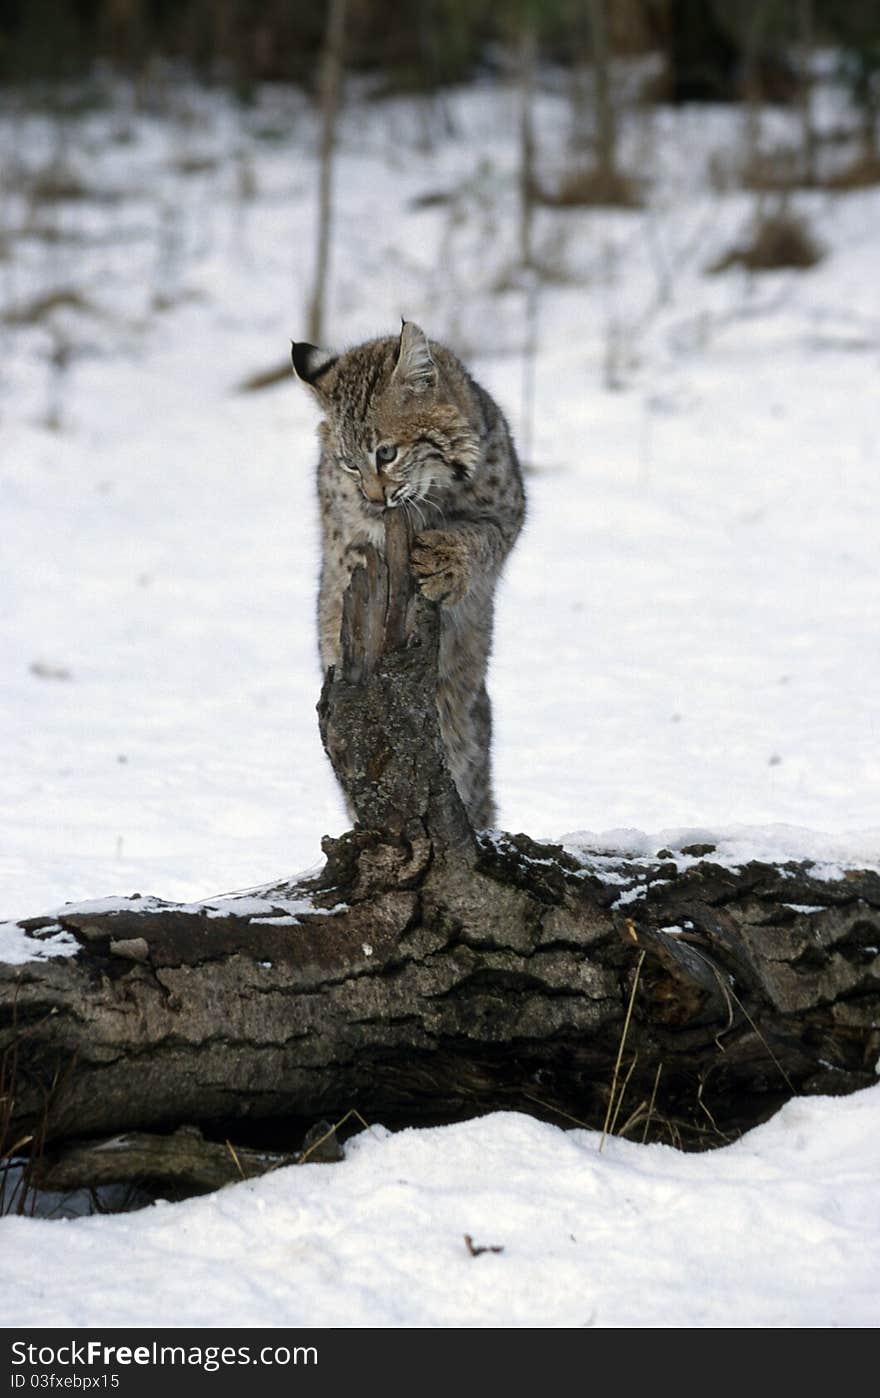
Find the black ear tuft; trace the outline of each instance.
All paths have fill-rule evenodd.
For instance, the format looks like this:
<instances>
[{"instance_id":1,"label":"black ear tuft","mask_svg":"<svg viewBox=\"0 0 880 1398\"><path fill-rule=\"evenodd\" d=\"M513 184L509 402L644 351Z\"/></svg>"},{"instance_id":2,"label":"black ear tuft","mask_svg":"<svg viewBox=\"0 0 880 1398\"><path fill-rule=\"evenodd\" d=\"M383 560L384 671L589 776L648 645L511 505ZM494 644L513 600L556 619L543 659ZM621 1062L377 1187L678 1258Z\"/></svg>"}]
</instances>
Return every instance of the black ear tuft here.
<instances>
[{"instance_id":1,"label":"black ear tuft","mask_svg":"<svg viewBox=\"0 0 880 1398\"><path fill-rule=\"evenodd\" d=\"M294 372L299 379L311 386L315 386L318 379L335 363L336 357L328 352L308 343L291 341L291 355Z\"/></svg>"}]
</instances>

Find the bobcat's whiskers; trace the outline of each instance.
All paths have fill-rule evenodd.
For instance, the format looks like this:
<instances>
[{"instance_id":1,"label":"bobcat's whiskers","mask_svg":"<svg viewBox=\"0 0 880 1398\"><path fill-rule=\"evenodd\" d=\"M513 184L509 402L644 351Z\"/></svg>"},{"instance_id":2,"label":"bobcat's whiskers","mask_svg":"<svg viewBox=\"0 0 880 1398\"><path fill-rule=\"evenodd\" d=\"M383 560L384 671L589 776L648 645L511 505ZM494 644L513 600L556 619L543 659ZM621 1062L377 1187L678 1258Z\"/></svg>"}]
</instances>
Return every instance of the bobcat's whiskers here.
<instances>
[{"instance_id":1,"label":"bobcat's whiskers","mask_svg":"<svg viewBox=\"0 0 880 1398\"><path fill-rule=\"evenodd\" d=\"M419 527L424 528L426 523L424 515L414 496L408 495L400 502L404 510L407 517L413 522L417 520Z\"/></svg>"}]
</instances>

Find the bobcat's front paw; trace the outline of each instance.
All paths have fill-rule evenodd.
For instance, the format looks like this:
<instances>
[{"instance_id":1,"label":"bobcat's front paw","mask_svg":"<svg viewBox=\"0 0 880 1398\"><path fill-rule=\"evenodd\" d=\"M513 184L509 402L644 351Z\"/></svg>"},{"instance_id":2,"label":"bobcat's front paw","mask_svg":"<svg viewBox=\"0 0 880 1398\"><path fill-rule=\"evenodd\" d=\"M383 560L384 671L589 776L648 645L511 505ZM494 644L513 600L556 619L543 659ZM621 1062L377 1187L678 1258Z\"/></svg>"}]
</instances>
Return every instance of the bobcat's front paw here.
<instances>
[{"instance_id":1,"label":"bobcat's front paw","mask_svg":"<svg viewBox=\"0 0 880 1398\"><path fill-rule=\"evenodd\" d=\"M364 543L353 543L346 546L344 550L343 557L344 564L349 574L353 573L358 566L365 567L367 560L367 545Z\"/></svg>"},{"instance_id":2,"label":"bobcat's front paw","mask_svg":"<svg viewBox=\"0 0 880 1398\"><path fill-rule=\"evenodd\" d=\"M471 561L467 542L454 533L438 530L425 530L417 536L411 554L412 567L421 591L429 600L448 605L460 602L468 591L471 573Z\"/></svg>"}]
</instances>

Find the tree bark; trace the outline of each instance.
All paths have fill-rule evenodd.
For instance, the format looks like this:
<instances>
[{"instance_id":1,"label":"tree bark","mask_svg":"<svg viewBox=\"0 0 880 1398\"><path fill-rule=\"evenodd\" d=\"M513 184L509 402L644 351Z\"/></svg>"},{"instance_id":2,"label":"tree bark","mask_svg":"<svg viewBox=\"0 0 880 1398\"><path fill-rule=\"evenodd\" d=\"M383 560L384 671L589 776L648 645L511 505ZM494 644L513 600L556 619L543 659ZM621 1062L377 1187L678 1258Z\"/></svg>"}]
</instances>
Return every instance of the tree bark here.
<instances>
[{"instance_id":1,"label":"tree bark","mask_svg":"<svg viewBox=\"0 0 880 1398\"><path fill-rule=\"evenodd\" d=\"M610 64L606 14L604 0L588 0L587 9L594 73L595 92L596 148L597 170L603 183L608 185L619 180L616 155L617 145L616 117L611 90Z\"/></svg>"},{"instance_id":2,"label":"tree bark","mask_svg":"<svg viewBox=\"0 0 880 1398\"><path fill-rule=\"evenodd\" d=\"M343 663L326 677L319 708L322 738L358 819L354 830L323 843L327 862L320 875L186 906L140 896L76 906L19 924L38 952L61 931L76 940L78 954L0 966L0 1044L7 1146L29 1133L43 1142L49 1165L74 1139L199 1124L209 1136L258 1142L271 1121L289 1153L304 1125L319 1117L335 1121L349 1113L393 1124L449 1120L504 1107L698 1148L719 1144L765 1118L794 1093L848 1092L874 1082L880 1046L880 875L862 870L828 881L808 864L721 866L710 845L657 853L656 859L573 854L522 835L472 831L446 766L435 709L438 610L412 591L403 512L390 511L385 560L370 549L345 601ZM231 1157L215 1155L204 1170L235 1171ZM102 1179L112 1167L112 1151L103 1152Z\"/></svg>"},{"instance_id":3,"label":"tree bark","mask_svg":"<svg viewBox=\"0 0 880 1398\"><path fill-rule=\"evenodd\" d=\"M523 269L532 269L534 261L533 233L534 213L537 186L536 163L536 144L534 122L534 95L537 54L537 35L533 17L524 12L518 40L517 75L519 102L519 142L520 154L519 177L519 240L520 262Z\"/></svg>"},{"instance_id":4,"label":"tree bark","mask_svg":"<svg viewBox=\"0 0 880 1398\"><path fill-rule=\"evenodd\" d=\"M346 12L346 0L329 0L326 29L321 64L321 135L319 155L319 194L315 277L308 313L308 339L318 346L323 342L326 290L331 235L333 158L335 150L337 121L342 87L343 58Z\"/></svg>"},{"instance_id":5,"label":"tree bark","mask_svg":"<svg viewBox=\"0 0 880 1398\"><path fill-rule=\"evenodd\" d=\"M799 51L798 73L799 87L798 99L800 111L803 167L803 182L811 187L817 183L817 135L813 114L813 77L812 70L815 42L814 7L813 0L799 0L798 7Z\"/></svg>"}]
</instances>

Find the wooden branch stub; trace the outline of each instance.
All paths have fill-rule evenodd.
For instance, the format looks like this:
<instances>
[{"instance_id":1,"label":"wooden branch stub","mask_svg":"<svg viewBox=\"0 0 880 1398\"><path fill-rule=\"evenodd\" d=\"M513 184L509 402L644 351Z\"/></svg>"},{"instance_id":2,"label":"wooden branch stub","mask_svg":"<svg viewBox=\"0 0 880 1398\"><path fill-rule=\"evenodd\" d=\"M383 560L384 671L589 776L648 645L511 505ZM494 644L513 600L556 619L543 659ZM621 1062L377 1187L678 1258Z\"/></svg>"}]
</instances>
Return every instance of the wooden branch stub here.
<instances>
[{"instance_id":1,"label":"wooden branch stub","mask_svg":"<svg viewBox=\"0 0 880 1398\"><path fill-rule=\"evenodd\" d=\"M414 624L413 607L416 591L410 567L410 556L412 541L412 530L408 517L401 508L385 511L385 556L388 572L388 590L384 624L384 653L392 651L405 644Z\"/></svg>"},{"instance_id":2,"label":"wooden branch stub","mask_svg":"<svg viewBox=\"0 0 880 1398\"><path fill-rule=\"evenodd\" d=\"M415 590L410 569L411 528L403 510L385 511L385 557L368 544L363 550L363 560L354 571L344 599L341 637L342 649L341 677L350 684L363 685L375 671L380 658L404 646L413 631Z\"/></svg>"},{"instance_id":3,"label":"wooden branch stub","mask_svg":"<svg viewBox=\"0 0 880 1398\"><path fill-rule=\"evenodd\" d=\"M349 684L361 686L373 675L384 647L384 622L388 588L388 572L385 562L374 548L366 547L362 561L354 571L344 598L341 643L342 652L341 677Z\"/></svg>"},{"instance_id":4,"label":"wooden branch stub","mask_svg":"<svg viewBox=\"0 0 880 1398\"><path fill-rule=\"evenodd\" d=\"M437 711L437 671L440 623L438 607L417 593L410 571L411 530L405 513L399 509L385 512L385 556L365 546L363 564L354 570L343 603L340 668L327 673L318 709L321 738L358 826L380 833L391 844L407 843L411 848L429 840L436 854L451 849L473 864L473 834L447 765Z\"/></svg>"},{"instance_id":5,"label":"wooden branch stub","mask_svg":"<svg viewBox=\"0 0 880 1398\"><path fill-rule=\"evenodd\" d=\"M177 1185L188 1194L209 1192L242 1179L255 1178L283 1165L294 1163L296 1156L207 1140L198 1128L184 1125L169 1135L140 1132L127 1133L107 1140L77 1143L49 1153L40 1161L33 1182L42 1190L65 1192L85 1187L96 1188L110 1184L148 1182L153 1186Z\"/></svg>"}]
</instances>

